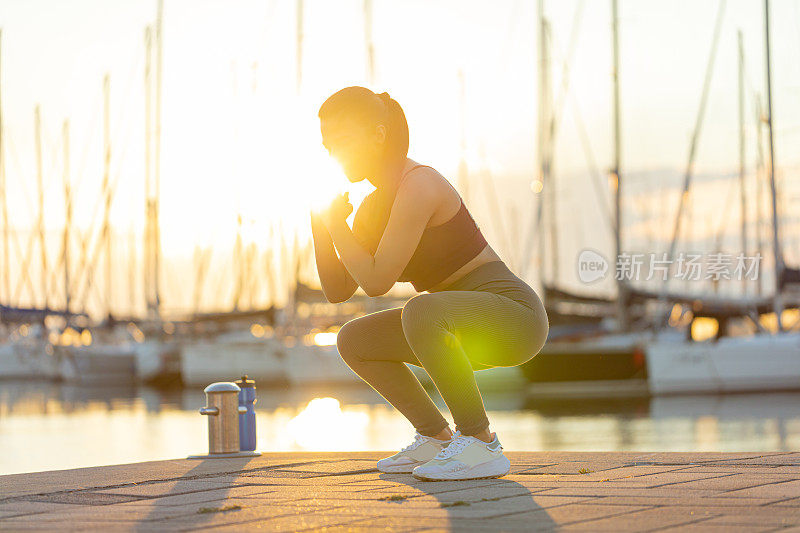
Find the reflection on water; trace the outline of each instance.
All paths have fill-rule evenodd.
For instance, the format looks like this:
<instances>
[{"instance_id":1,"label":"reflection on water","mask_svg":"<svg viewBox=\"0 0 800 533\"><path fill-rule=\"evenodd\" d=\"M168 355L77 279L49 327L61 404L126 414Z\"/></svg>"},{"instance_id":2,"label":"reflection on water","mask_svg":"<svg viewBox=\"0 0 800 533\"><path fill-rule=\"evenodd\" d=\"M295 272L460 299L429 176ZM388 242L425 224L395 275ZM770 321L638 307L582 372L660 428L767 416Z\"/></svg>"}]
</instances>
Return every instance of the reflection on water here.
<instances>
[{"instance_id":1,"label":"reflection on water","mask_svg":"<svg viewBox=\"0 0 800 533\"><path fill-rule=\"evenodd\" d=\"M548 451L787 451L800 449L800 393L741 394L718 396L690 396L604 400L547 400L527 398L523 390L483 394L492 425L507 450ZM0 473L14 473L174 458L207 452L207 421L197 410L206 403L202 390L162 391L141 387L92 388L32 382L2 382L0 386ZM262 451L396 450L412 441L413 428L371 388L363 386L329 388L276 390L258 388L257 419L258 449ZM446 410L441 398L432 392L439 407Z\"/></svg>"}]
</instances>

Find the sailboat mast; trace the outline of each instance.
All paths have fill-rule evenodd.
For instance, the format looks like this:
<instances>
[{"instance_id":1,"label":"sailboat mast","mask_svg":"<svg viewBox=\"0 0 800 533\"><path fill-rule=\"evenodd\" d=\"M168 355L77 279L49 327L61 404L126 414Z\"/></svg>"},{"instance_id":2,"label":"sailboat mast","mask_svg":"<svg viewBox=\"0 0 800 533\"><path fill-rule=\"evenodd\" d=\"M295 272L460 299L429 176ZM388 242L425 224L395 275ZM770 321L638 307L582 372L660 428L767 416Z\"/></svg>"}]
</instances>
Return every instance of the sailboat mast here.
<instances>
[{"instance_id":1,"label":"sailboat mast","mask_svg":"<svg viewBox=\"0 0 800 533\"><path fill-rule=\"evenodd\" d=\"M614 134L614 157L611 180L614 188L615 202L615 258L621 257L621 178L620 174L621 160L621 136L620 113L619 68L618 7L617 0L612 0L612 42L613 64L612 74L613 82ZM617 279L618 298L616 302L618 327L619 331L625 331L629 328L627 287L623 279Z\"/></svg>"},{"instance_id":2,"label":"sailboat mast","mask_svg":"<svg viewBox=\"0 0 800 533\"><path fill-rule=\"evenodd\" d=\"M154 182L152 215L153 221L153 273L154 301L156 316L160 319L160 285L159 280L160 264L160 225L159 221L160 201L160 174L161 152L161 106L163 81L162 77L163 43L163 0L159 0L158 5L156 27L156 60L155 115Z\"/></svg>"},{"instance_id":3,"label":"sailboat mast","mask_svg":"<svg viewBox=\"0 0 800 533\"><path fill-rule=\"evenodd\" d=\"M235 311L239 310L243 287L243 274L244 270L243 266L242 249L242 216L240 212L237 216L237 234L234 249L233 265L234 265L236 284L235 282L233 309Z\"/></svg>"},{"instance_id":4,"label":"sailboat mast","mask_svg":"<svg viewBox=\"0 0 800 533\"><path fill-rule=\"evenodd\" d=\"M544 275L544 265L545 241L543 232L542 215L545 206L550 207L545 201L549 194L549 189L552 185L549 178L549 171L547 155L549 146L548 125L550 121L549 92L549 66L548 57L549 53L547 39L547 21L544 16L544 0L539 0L538 6L539 16L539 69L538 73L539 83L539 101L538 112L539 116L538 137L539 180L542 188L537 209L537 228L539 253L537 262L538 274L544 287L545 282ZM547 291L541 290L543 295Z\"/></svg>"},{"instance_id":5,"label":"sailboat mast","mask_svg":"<svg viewBox=\"0 0 800 533\"><path fill-rule=\"evenodd\" d=\"M764 248L763 221L763 179L764 161L762 131L763 112L761 105L761 97L757 93L755 101L757 143L756 184L756 241L757 251L760 255ZM759 296L763 294L763 284L760 279L756 289Z\"/></svg>"},{"instance_id":6,"label":"sailboat mast","mask_svg":"<svg viewBox=\"0 0 800 533\"><path fill-rule=\"evenodd\" d=\"M783 310L781 292L781 279L784 267L779 238L779 221L777 211L775 172L774 141L773 131L771 85L770 31L770 17L769 0L765 0L765 38L766 60L767 108L767 115L769 154L769 175L771 194L773 238L773 248L775 268L775 295L773 303L776 316L778 332L783 330L781 316Z\"/></svg>"},{"instance_id":7,"label":"sailboat mast","mask_svg":"<svg viewBox=\"0 0 800 533\"><path fill-rule=\"evenodd\" d=\"M105 255L105 294L107 317L111 317L112 273L112 257L110 219L111 196L110 183L110 167L111 151L110 128L110 76L105 74L103 84L104 104L103 141L104 146L103 151L103 177L102 186L105 203L104 221L102 234L104 239Z\"/></svg>"},{"instance_id":8,"label":"sailboat mast","mask_svg":"<svg viewBox=\"0 0 800 533\"><path fill-rule=\"evenodd\" d=\"M742 254L746 255L748 251L747 226L747 212L745 182L745 147L746 143L745 132L744 73L744 59L743 36L742 31L738 30L737 34L738 48L738 80L739 112L739 170L740 192L741 216L741 230ZM745 288L747 283L747 279L743 276L743 281Z\"/></svg>"},{"instance_id":9,"label":"sailboat mast","mask_svg":"<svg viewBox=\"0 0 800 533\"><path fill-rule=\"evenodd\" d=\"M38 220L38 229L41 252L41 275L42 289L44 292L44 299L43 306L46 312L49 306L48 301L47 272L47 261L46 244L44 222L44 198L43 169L42 158L40 105L35 106L35 140L36 146L35 151L36 159L39 215Z\"/></svg>"},{"instance_id":10,"label":"sailboat mast","mask_svg":"<svg viewBox=\"0 0 800 533\"><path fill-rule=\"evenodd\" d=\"M151 98L152 91L151 74L152 40L152 28L148 25L145 29L145 57L144 80L145 137L144 141L145 214L143 258L144 284L146 315L148 319L154 318L155 310L151 289L152 285L152 206L151 173Z\"/></svg>"},{"instance_id":11,"label":"sailboat mast","mask_svg":"<svg viewBox=\"0 0 800 533\"><path fill-rule=\"evenodd\" d=\"M546 99L547 119L545 126L546 143L544 147L546 171L546 187L544 191L548 200L548 211L550 236L551 280L556 285L558 278L559 256L558 235L556 185L553 169L554 149L554 110L550 76L549 47L547 51L545 76L546 84L545 95ZM549 46L551 27L548 19L544 19L543 30L544 38Z\"/></svg>"},{"instance_id":12,"label":"sailboat mast","mask_svg":"<svg viewBox=\"0 0 800 533\"><path fill-rule=\"evenodd\" d=\"M64 120L62 131L63 143L63 177L65 201L65 225L63 235L63 250L65 305L66 316L68 322L71 314L71 303L69 259L69 236L71 232L72 222L72 200L70 180L70 164L69 133L69 120Z\"/></svg>"},{"instance_id":13,"label":"sailboat mast","mask_svg":"<svg viewBox=\"0 0 800 533\"><path fill-rule=\"evenodd\" d=\"M304 23L303 19L304 11L304 0L297 0L297 4L296 21L297 25L296 30L296 91L299 96L301 91L302 81L302 60L303 38L303 27Z\"/></svg>"},{"instance_id":14,"label":"sailboat mast","mask_svg":"<svg viewBox=\"0 0 800 533\"><path fill-rule=\"evenodd\" d=\"M4 138L3 134L4 130L2 106L2 30L0 28L0 200L1 198L0 208L3 213L3 256L5 259L2 266L3 270L3 279L4 295L6 299L6 305L11 305L10 274L10 260L8 210L8 205L6 193L4 146Z\"/></svg>"},{"instance_id":15,"label":"sailboat mast","mask_svg":"<svg viewBox=\"0 0 800 533\"><path fill-rule=\"evenodd\" d=\"M459 90L459 105L460 127L460 159L458 167L458 184L466 203L469 203L468 169L466 159L466 113L465 90L465 82L463 70L459 68L458 72Z\"/></svg>"},{"instance_id":16,"label":"sailboat mast","mask_svg":"<svg viewBox=\"0 0 800 533\"><path fill-rule=\"evenodd\" d=\"M372 19L373 5L372 0L364 0L363 8L364 10L364 20L365 42L366 58L367 80L369 87L374 87L375 79L374 50L372 31Z\"/></svg>"}]
</instances>

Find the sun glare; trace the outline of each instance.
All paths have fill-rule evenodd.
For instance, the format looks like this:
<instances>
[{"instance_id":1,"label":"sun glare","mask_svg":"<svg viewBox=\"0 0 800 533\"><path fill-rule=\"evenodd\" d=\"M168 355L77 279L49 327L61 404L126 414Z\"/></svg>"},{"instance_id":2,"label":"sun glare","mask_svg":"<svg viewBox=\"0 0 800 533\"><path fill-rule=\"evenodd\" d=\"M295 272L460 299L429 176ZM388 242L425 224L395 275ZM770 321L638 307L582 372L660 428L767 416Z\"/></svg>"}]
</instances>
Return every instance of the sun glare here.
<instances>
[{"instance_id":1,"label":"sun glare","mask_svg":"<svg viewBox=\"0 0 800 533\"><path fill-rule=\"evenodd\" d=\"M363 434L368 422L368 414L361 412L343 412L337 399L329 397L315 398L296 416L288 422L287 427L289 433L300 447L314 451L331 451L352 449L363 440Z\"/></svg>"}]
</instances>

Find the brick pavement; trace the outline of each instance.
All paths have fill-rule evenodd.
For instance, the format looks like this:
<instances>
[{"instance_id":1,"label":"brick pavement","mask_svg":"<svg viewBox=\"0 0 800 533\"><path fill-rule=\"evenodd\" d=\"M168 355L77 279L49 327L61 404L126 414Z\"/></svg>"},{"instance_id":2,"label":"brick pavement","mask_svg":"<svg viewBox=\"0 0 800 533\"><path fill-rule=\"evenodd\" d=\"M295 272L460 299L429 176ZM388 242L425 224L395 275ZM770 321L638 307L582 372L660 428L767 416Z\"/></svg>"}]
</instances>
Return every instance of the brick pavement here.
<instances>
[{"instance_id":1,"label":"brick pavement","mask_svg":"<svg viewBox=\"0 0 800 533\"><path fill-rule=\"evenodd\" d=\"M565 452L506 452L512 462L512 474L500 479L457 482L423 482L405 474L381 474L375 468L375 461L388 453L268 453L256 458L201 460L177 460L0 476L0 530L176 531L206 529L224 531L259 529L267 531L578 531L800 531L800 452L763 453Z\"/></svg>"}]
</instances>

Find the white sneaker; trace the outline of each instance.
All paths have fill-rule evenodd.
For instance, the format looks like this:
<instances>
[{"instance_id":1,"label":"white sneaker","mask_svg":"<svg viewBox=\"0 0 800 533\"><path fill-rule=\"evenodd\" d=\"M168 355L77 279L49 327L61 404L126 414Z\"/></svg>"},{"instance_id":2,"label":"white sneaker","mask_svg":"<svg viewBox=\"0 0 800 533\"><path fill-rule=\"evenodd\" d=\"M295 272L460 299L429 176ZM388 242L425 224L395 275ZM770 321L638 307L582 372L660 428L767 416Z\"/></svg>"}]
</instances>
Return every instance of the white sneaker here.
<instances>
[{"instance_id":1,"label":"white sneaker","mask_svg":"<svg viewBox=\"0 0 800 533\"><path fill-rule=\"evenodd\" d=\"M441 440L426 436L416 432L414 442L404 448L399 452L392 456L382 459L377 462L377 467L379 471L387 473L411 473L414 468L427 462L435 456L449 444L450 440Z\"/></svg>"},{"instance_id":2,"label":"white sneaker","mask_svg":"<svg viewBox=\"0 0 800 533\"><path fill-rule=\"evenodd\" d=\"M459 480L493 478L500 477L507 474L510 470L510 463L503 453L503 449L496 435L490 444L471 436L463 436L457 431L451 440L450 444L429 461L413 469L412 474L417 479L433 481L438 480Z\"/></svg>"}]
</instances>

